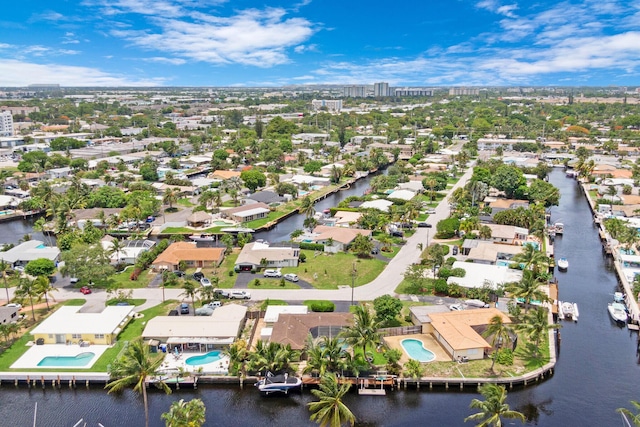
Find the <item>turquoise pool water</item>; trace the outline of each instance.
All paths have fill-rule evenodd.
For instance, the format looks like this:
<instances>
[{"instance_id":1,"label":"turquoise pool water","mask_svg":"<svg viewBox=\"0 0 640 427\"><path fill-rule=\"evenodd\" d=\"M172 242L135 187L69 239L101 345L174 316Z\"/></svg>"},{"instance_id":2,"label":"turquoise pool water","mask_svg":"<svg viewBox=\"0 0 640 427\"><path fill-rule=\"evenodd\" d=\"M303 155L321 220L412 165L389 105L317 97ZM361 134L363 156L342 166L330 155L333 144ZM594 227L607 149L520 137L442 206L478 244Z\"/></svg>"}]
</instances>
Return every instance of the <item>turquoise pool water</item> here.
<instances>
[{"instance_id":1,"label":"turquoise pool water","mask_svg":"<svg viewBox=\"0 0 640 427\"><path fill-rule=\"evenodd\" d=\"M402 347L411 359L419 360L417 361L422 362L429 362L435 360L435 354L424 347L424 345L422 341L415 339L405 339L401 341Z\"/></svg>"},{"instance_id":2,"label":"turquoise pool water","mask_svg":"<svg viewBox=\"0 0 640 427\"><path fill-rule=\"evenodd\" d=\"M216 226L233 226L234 224L229 222L223 221L215 221L211 223L211 225Z\"/></svg>"},{"instance_id":3,"label":"turquoise pool water","mask_svg":"<svg viewBox=\"0 0 640 427\"><path fill-rule=\"evenodd\" d=\"M220 351L213 351L203 355L195 356L190 357L186 359L185 364L192 366L197 366L212 363L221 360L222 356Z\"/></svg>"},{"instance_id":4,"label":"turquoise pool water","mask_svg":"<svg viewBox=\"0 0 640 427\"><path fill-rule=\"evenodd\" d=\"M75 356L49 356L45 357L38 363L37 367L83 367L89 364L90 361L95 357L95 353L89 352L84 352L86 353L81 353Z\"/></svg>"},{"instance_id":5,"label":"turquoise pool water","mask_svg":"<svg viewBox=\"0 0 640 427\"><path fill-rule=\"evenodd\" d=\"M629 250L623 248L619 248L620 254L627 255L636 255L635 251L633 249L629 249Z\"/></svg>"}]
</instances>

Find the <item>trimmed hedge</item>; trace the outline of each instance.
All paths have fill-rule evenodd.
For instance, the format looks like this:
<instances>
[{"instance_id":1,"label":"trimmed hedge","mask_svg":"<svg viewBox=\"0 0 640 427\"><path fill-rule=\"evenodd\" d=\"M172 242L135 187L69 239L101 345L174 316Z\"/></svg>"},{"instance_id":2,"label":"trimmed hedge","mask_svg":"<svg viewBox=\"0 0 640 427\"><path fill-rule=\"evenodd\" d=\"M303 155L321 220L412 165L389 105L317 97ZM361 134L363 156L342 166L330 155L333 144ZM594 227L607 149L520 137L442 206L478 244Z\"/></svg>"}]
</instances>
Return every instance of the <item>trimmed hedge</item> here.
<instances>
[{"instance_id":1,"label":"trimmed hedge","mask_svg":"<svg viewBox=\"0 0 640 427\"><path fill-rule=\"evenodd\" d=\"M333 312L335 309L335 305L333 302L325 300L310 300L303 303L313 312Z\"/></svg>"},{"instance_id":2,"label":"trimmed hedge","mask_svg":"<svg viewBox=\"0 0 640 427\"><path fill-rule=\"evenodd\" d=\"M324 249L324 245L322 244L305 242L301 242L299 246L300 246L300 249L307 250L322 251L323 253Z\"/></svg>"}]
</instances>

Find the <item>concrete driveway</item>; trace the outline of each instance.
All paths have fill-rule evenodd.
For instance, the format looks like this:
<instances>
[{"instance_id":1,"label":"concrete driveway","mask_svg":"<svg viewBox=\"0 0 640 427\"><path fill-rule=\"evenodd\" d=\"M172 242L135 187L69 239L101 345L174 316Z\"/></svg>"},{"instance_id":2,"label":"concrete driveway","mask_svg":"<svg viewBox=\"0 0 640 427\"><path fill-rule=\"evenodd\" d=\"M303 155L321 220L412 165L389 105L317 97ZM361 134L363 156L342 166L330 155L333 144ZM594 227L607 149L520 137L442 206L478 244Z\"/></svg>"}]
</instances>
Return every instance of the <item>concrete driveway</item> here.
<instances>
[{"instance_id":1,"label":"concrete driveway","mask_svg":"<svg viewBox=\"0 0 640 427\"><path fill-rule=\"evenodd\" d=\"M238 273L233 289L248 289L248 285L251 281L255 279L259 279L262 283L279 284L280 282L280 278L270 277L265 277L261 274L254 274L244 272ZM302 289L314 289L314 287L309 283L300 279L299 281L294 283ZM253 288L252 292L256 290Z\"/></svg>"}]
</instances>

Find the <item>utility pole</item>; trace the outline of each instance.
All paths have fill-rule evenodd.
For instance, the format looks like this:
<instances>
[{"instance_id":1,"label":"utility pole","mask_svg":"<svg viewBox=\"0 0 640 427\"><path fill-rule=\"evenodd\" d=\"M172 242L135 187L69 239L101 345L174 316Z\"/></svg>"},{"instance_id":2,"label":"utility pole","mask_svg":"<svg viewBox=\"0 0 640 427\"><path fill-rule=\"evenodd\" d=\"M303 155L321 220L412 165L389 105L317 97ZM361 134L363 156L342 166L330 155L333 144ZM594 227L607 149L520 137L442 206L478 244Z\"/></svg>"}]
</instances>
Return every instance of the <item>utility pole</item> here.
<instances>
[{"instance_id":1,"label":"utility pole","mask_svg":"<svg viewBox=\"0 0 640 427\"><path fill-rule=\"evenodd\" d=\"M355 305L354 304L354 294L355 280L357 273L357 271L355 267L355 261L352 266L352 270L351 274L352 278L351 289L352 289L351 296L351 306Z\"/></svg>"}]
</instances>

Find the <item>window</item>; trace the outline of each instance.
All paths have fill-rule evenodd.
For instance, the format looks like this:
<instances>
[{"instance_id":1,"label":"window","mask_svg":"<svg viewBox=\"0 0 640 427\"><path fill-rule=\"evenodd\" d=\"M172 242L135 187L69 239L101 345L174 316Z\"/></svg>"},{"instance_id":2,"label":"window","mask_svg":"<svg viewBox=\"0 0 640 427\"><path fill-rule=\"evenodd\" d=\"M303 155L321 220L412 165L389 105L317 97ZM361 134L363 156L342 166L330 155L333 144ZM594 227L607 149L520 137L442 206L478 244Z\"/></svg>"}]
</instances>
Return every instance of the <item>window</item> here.
<instances>
[{"instance_id":1,"label":"window","mask_svg":"<svg viewBox=\"0 0 640 427\"><path fill-rule=\"evenodd\" d=\"M82 335L80 334L72 334L72 339L81 339L82 337Z\"/></svg>"},{"instance_id":2,"label":"window","mask_svg":"<svg viewBox=\"0 0 640 427\"><path fill-rule=\"evenodd\" d=\"M96 339L104 339L105 337L105 335L103 334L95 334L94 337Z\"/></svg>"}]
</instances>

